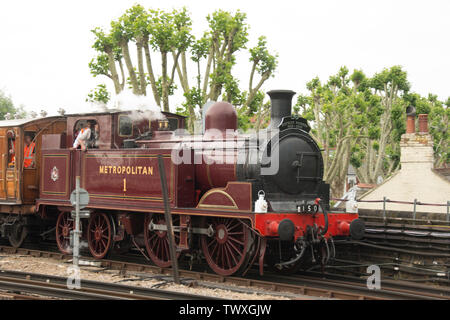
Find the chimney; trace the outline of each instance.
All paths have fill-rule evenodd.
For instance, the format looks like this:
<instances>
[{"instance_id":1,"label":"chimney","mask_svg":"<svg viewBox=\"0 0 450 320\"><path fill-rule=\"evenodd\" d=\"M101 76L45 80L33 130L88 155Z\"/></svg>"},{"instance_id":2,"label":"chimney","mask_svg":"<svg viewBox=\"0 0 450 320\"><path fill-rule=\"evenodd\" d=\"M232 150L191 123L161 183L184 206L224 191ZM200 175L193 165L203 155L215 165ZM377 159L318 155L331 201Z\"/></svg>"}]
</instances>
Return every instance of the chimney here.
<instances>
[{"instance_id":1,"label":"chimney","mask_svg":"<svg viewBox=\"0 0 450 320\"><path fill-rule=\"evenodd\" d=\"M406 133L408 134L415 133L415 115L416 115L415 111L416 111L414 107L412 106L410 106L406 108L407 119L406 124Z\"/></svg>"},{"instance_id":2,"label":"chimney","mask_svg":"<svg viewBox=\"0 0 450 320\"><path fill-rule=\"evenodd\" d=\"M283 117L291 116L292 112L292 98L296 93L290 90L273 90L268 92L267 93L271 100L271 119L270 128L277 128L281 122Z\"/></svg>"},{"instance_id":3,"label":"chimney","mask_svg":"<svg viewBox=\"0 0 450 320\"><path fill-rule=\"evenodd\" d=\"M406 108L407 118L407 124L406 134L402 135L400 143L401 155L400 161L402 166L402 170L414 172L415 171L432 169L434 160L433 143L431 136L428 133L428 114L419 114L419 132L416 133L415 128L415 115L416 109L411 106Z\"/></svg>"},{"instance_id":4,"label":"chimney","mask_svg":"<svg viewBox=\"0 0 450 320\"><path fill-rule=\"evenodd\" d=\"M419 133L428 133L428 114L420 114L418 115L419 121Z\"/></svg>"}]
</instances>

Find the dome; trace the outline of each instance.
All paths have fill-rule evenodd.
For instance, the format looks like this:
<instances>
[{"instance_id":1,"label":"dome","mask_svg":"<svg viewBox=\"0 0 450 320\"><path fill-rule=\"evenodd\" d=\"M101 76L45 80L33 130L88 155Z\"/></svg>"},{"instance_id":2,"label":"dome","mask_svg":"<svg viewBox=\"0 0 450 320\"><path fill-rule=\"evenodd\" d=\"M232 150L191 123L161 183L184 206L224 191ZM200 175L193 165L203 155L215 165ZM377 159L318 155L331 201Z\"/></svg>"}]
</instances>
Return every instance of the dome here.
<instances>
[{"instance_id":1,"label":"dome","mask_svg":"<svg viewBox=\"0 0 450 320\"><path fill-rule=\"evenodd\" d=\"M207 110L205 118L205 130L216 129L221 131L225 131L228 129L237 130L237 114L235 109L230 103L226 102L216 102Z\"/></svg>"}]
</instances>

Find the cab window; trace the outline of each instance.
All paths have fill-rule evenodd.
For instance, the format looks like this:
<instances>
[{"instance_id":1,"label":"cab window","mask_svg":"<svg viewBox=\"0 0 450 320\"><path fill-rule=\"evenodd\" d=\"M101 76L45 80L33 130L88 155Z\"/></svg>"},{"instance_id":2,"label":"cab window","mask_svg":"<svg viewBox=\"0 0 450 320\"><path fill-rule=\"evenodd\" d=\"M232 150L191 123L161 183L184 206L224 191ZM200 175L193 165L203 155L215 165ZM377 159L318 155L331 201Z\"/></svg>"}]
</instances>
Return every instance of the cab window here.
<instances>
[{"instance_id":1,"label":"cab window","mask_svg":"<svg viewBox=\"0 0 450 320\"><path fill-rule=\"evenodd\" d=\"M177 118L168 118L169 123L169 127L171 131L176 131L174 130L178 129L179 125L178 120Z\"/></svg>"},{"instance_id":2,"label":"cab window","mask_svg":"<svg viewBox=\"0 0 450 320\"><path fill-rule=\"evenodd\" d=\"M74 147L77 148L79 147L79 143L76 143L78 136L83 129L89 128L91 132L90 136L89 136L85 142L87 147L90 148L98 148L98 144L100 136L100 132L98 122L94 119L83 119L77 121L74 126L73 133Z\"/></svg>"},{"instance_id":3,"label":"cab window","mask_svg":"<svg viewBox=\"0 0 450 320\"><path fill-rule=\"evenodd\" d=\"M130 117L121 115L120 117L119 115L119 123L118 127L119 129L119 136L124 137L129 137L133 135L133 123Z\"/></svg>"}]
</instances>

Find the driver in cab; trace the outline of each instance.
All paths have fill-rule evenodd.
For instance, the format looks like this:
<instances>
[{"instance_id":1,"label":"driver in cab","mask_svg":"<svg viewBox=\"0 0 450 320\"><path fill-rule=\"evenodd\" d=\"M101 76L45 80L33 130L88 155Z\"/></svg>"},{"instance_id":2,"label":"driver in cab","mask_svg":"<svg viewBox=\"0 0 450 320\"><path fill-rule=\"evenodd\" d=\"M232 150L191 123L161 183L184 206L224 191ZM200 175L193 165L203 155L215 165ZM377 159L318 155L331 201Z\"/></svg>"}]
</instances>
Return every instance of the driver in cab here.
<instances>
[{"instance_id":1,"label":"driver in cab","mask_svg":"<svg viewBox=\"0 0 450 320\"><path fill-rule=\"evenodd\" d=\"M81 123L81 128L74 142L72 149L76 149L81 146L81 150L85 151L87 148L88 142L91 137L91 123L86 121Z\"/></svg>"}]
</instances>

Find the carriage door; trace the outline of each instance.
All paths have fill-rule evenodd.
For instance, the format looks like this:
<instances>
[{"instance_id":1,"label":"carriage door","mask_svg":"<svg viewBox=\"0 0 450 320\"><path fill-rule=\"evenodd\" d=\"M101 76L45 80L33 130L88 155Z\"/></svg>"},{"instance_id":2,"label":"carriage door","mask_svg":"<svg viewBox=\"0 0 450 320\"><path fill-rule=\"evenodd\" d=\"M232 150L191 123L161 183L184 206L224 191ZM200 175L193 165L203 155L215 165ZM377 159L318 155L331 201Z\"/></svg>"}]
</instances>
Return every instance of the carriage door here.
<instances>
[{"instance_id":1,"label":"carriage door","mask_svg":"<svg viewBox=\"0 0 450 320\"><path fill-rule=\"evenodd\" d=\"M6 176L8 161L8 143L7 134L6 136L7 129L3 128L0 128L0 183L0 199L2 200L6 200L6 192L7 188L6 183Z\"/></svg>"},{"instance_id":2,"label":"carriage door","mask_svg":"<svg viewBox=\"0 0 450 320\"><path fill-rule=\"evenodd\" d=\"M22 139L21 135L20 128L14 127L16 128L9 128L6 132L6 154L2 158L3 163L7 162L6 163L6 174L2 174L2 178L5 177L3 184L5 188L6 194L6 199L10 202L16 202L18 198L20 199L18 190L19 184L19 171L20 165L23 160ZM10 153L9 150L14 150L13 154ZM12 139L8 133L9 131L12 135Z\"/></svg>"},{"instance_id":3,"label":"carriage door","mask_svg":"<svg viewBox=\"0 0 450 320\"><path fill-rule=\"evenodd\" d=\"M22 192L22 203L28 204L33 203L39 194L39 189L38 187L39 183L37 173L37 148L36 133L31 131L24 132L23 155L23 166L22 177L23 181ZM25 138L26 140L28 135L34 145L34 148L26 146Z\"/></svg>"}]
</instances>

